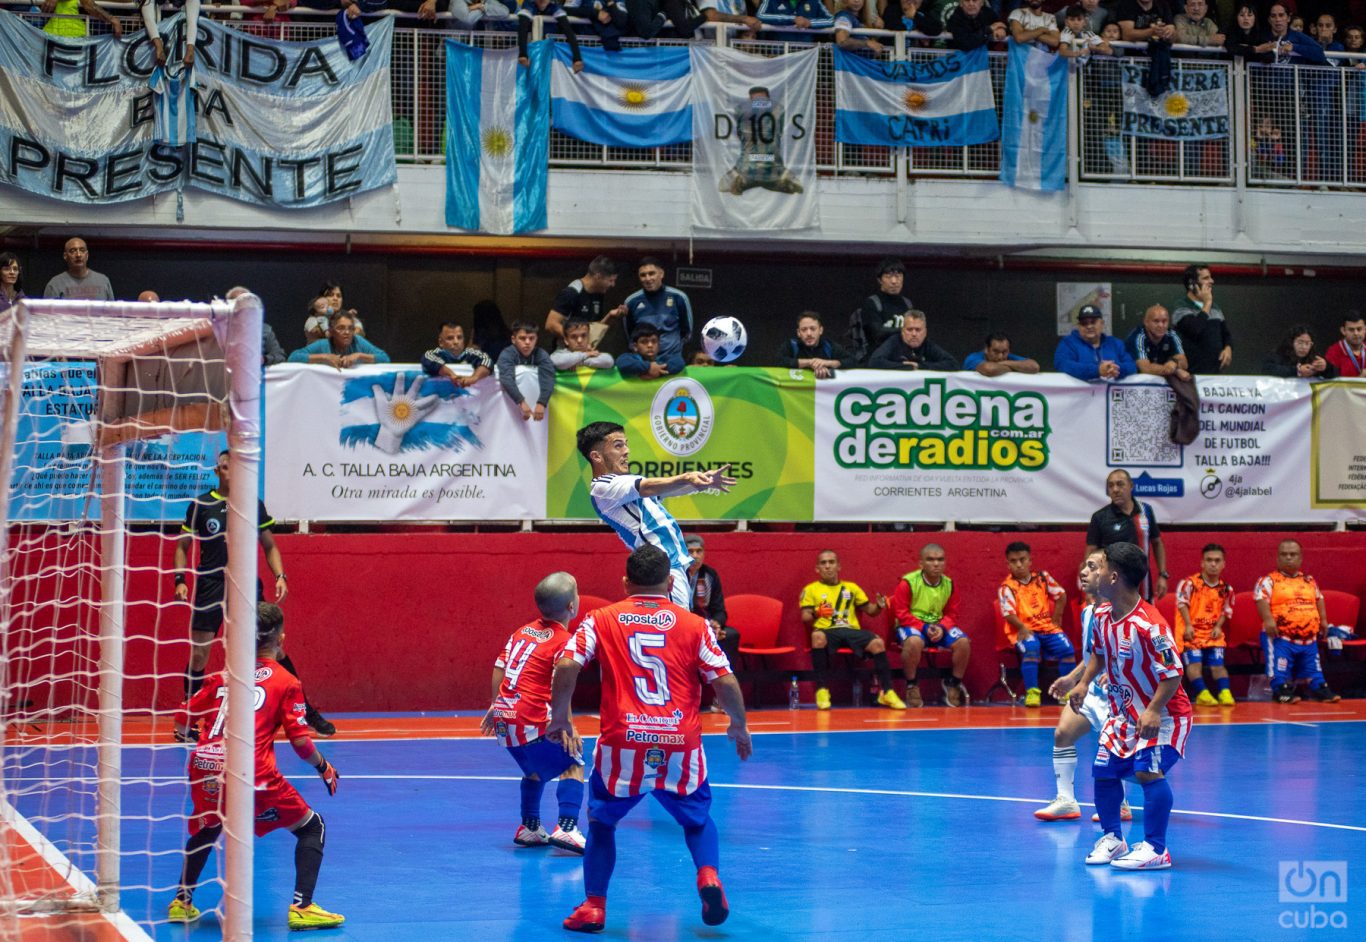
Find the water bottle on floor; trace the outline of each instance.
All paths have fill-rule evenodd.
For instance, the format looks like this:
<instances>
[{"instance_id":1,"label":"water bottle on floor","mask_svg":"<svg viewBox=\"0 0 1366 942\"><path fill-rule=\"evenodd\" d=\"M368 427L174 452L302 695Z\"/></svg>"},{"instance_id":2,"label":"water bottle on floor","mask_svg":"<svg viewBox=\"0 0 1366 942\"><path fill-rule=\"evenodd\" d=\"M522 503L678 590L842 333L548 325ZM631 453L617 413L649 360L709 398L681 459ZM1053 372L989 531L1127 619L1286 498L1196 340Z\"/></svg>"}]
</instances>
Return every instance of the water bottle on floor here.
<instances>
[{"instance_id":1,"label":"water bottle on floor","mask_svg":"<svg viewBox=\"0 0 1366 942\"><path fill-rule=\"evenodd\" d=\"M796 675L792 675L788 695L788 705L790 710L798 710L800 701L800 694L798 680Z\"/></svg>"},{"instance_id":2,"label":"water bottle on floor","mask_svg":"<svg viewBox=\"0 0 1366 942\"><path fill-rule=\"evenodd\" d=\"M863 706L863 690L861 682L858 678L855 678L852 685L853 703L856 706Z\"/></svg>"}]
</instances>

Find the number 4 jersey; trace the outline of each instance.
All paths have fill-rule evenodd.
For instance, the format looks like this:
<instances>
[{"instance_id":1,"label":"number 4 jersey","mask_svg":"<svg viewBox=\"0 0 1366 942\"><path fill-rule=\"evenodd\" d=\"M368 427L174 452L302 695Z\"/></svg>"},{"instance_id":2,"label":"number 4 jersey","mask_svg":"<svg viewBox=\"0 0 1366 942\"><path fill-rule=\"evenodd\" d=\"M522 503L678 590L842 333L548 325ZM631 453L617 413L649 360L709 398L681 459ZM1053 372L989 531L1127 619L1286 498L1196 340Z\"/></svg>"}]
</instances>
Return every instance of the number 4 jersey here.
<instances>
[{"instance_id":1,"label":"number 4 jersey","mask_svg":"<svg viewBox=\"0 0 1366 942\"><path fill-rule=\"evenodd\" d=\"M701 690L699 680L710 682L732 671L707 622L661 596L635 596L586 615L563 653L583 666L597 658L602 672L601 727L593 765L610 792L618 797L629 797L660 788L678 795L689 795L707 779L699 713Z\"/></svg>"},{"instance_id":2,"label":"number 4 jersey","mask_svg":"<svg viewBox=\"0 0 1366 942\"><path fill-rule=\"evenodd\" d=\"M496 735L501 744L508 747L525 745L543 736L550 717L551 684L554 667L570 637L565 625L546 619L538 619L519 628L512 634L495 664L504 674L494 706L494 713L497 718Z\"/></svg>"}]
</instances>

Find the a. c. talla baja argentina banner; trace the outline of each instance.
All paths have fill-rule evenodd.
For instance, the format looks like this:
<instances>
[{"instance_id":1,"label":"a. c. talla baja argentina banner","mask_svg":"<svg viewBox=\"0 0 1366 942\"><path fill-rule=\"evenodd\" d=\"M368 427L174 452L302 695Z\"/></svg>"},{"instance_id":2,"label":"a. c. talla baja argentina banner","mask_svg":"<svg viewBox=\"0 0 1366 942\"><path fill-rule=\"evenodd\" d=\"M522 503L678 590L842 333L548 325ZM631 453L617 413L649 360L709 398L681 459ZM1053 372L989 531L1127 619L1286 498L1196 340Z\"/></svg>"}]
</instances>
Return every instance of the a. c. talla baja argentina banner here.
<instances>
[{"instance_id":1,"label":"a. c. talla baja argentina banner","mask_svg":"<svg viewBox=\"0 0 1366 942\"><path fill-rule=\"evenodd\" d=\"M576 447L576 430L594 421L613 422L624 426L630 445L630 472L649 477L662 477L729 464L739 483L727 494L707 492L667 499L667 507L679 519L741 519L810 520L812 504L812 373L764 368L689 368L685 374L651 381L622 377L614 371L581 371L561 373L550 406L551 429L545 507L550 518L593 518L589 493L591 471Z\"/></svg>"},{"instance_id":2,"label":"a. c. talla baja argentina banner","mask_svg":"<svg viewBox=\"0 0 1366 942\"><path fill-rule=\"evenodd\" d=\"M156 137L156 99L148 84L155 65L153 47L143 30L118 38L52 36L14 16L0 16L0 182L57 200L97 204L130 200L188 187L251 203L283 207L314 207L395 182L389 67L393 20L385 18L369 27L370 50L358 60L351 61L334 37L308 42L273 42L199 18L192 80L197 104L196 140L171 144ZM160 24L170 59L183 56L184 15L179 13Z\"/></svg>"},{"instance_id":3,"label":"a. c. talla baja argentina banner","mask_svg":"<svg viewBox=\"0 0 1366 942\"><path fill-rule=\"evenodd\" d=\"M946 520L988 523L1081 522L1106 501L1103 481L1111 470L1124 467L1135 479L1135 495L1152 502L1162 521L1185 523L1280 522L1359 517L1366 504L1366 458L1361 447L1325 449L1322 425L1356 430L1366 418L1366 397L1352 397L1345 387L1331 395L1311 396L1311 384L1302 381L1243 377L1201 379L1200 434L1190 446L1172 444L1168 428L1174 395L1165 384L1141 376L1116 384L1085 384L1061 375L985 377L969 372L896 374L853 370L816 385L815 520ZM1319 428L1317 448L1311 441L1310 427Z\"/></svg>"},{"instance_id":4,"label":"a. c. talla baja argentina banner","mask_svg":"<svg viewBox=\"0 0 1366 942\"><path fill-rule=\"evenodd\" d=\"M266 371L266 455L263 478L265 500L276 519L380 521L440 520L537 519L544 517L547 422L523 422L520 411L491 376L463 389L446 378L428 378L418 364L365 366L341 372L326 365L289 365Z\"/></svg>"}]
</instances>

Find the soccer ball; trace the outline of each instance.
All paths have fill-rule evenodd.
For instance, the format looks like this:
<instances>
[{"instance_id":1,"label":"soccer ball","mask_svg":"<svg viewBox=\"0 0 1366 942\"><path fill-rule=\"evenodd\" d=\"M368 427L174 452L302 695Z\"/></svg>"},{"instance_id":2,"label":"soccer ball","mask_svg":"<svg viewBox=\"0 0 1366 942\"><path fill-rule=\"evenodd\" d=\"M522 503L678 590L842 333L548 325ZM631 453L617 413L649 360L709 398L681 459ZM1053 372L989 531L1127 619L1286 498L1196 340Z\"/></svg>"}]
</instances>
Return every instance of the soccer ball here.
<instances>
[{"instance_id":1,"label":"soccer ball","mask_svg":"<svg viewBox=\"0 0 1366 942\"><path fill-rule=\"evenodd\" d=\"M738 318L727 316L719 316L709 320L702 329L701 338L703 349L716 363L727 363L738 359L745 351L747 344L747 330Z\"/></svg>"}]
</instances>

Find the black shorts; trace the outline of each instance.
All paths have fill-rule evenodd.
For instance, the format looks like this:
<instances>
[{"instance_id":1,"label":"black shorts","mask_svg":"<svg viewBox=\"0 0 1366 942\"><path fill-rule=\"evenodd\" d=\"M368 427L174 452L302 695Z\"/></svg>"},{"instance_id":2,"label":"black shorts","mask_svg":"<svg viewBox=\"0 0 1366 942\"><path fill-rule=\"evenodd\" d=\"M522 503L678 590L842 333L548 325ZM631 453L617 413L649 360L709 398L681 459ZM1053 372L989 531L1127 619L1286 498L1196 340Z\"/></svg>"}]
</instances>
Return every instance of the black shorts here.
<instances>
[{"instance_id":1,"label":"black shorts","mask_svg":"<svg viewBox=\"0 0 1366 942\"><path fill-rule=\"evenodd\" d=\"M223 579L210 577L198 577L195 584L192 602L191 632L209 632L216 635L220 630L226 615L225 586ZM262 581L257 579L257 601L264 600L264 591Z\"/></svg>"},{"instance_id":2,"label":"black shorts","mask_svg":"<svg viewBox=\"0 0 1366 942\"><path fill-rule=\"evenodd\" d=\"M844 627L838 627L823 630L827 640L827 651L832 653L840 648L847 647L853 652L854 656L861 658L866 657L865 650L868 645L878 637L875 633L866 630Z\"/></svg>"}]
</instances>

